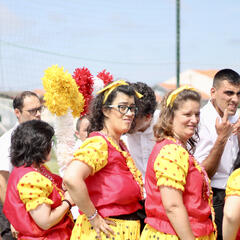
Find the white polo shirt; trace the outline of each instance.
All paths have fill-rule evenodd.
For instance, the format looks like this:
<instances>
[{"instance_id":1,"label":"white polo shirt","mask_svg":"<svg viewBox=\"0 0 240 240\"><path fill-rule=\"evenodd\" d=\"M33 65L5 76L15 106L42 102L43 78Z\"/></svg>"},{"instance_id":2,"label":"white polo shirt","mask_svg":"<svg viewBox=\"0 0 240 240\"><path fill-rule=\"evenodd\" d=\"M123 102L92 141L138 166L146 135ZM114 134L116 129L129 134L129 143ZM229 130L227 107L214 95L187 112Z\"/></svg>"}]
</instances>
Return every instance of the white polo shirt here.
<instances>
[{"instance_id":1,"label":"white polo shirt","mask_svg":"<svg viewBox=\"0 0 240 240\"><path fill-rule=\"evenodd\" d=\"M18 122L14 127L9 130L0 137L0 171L6 171L11 172L13 168L13 167L10 161L10 153L11 137L12 133L16 128L18 126Z\"/></svg>"},{"instance_id":2,"label":"white polo shirt","mask_svg":"<svg viewBox=\"0 0 240 240\"><path fill-rule=\"evenodd\" d=\"M210 152L218 136L215 128L216 118L221 119L218 113L211 102L210 100L201 110L200 116L199 131L199 137L200 139L196 146L196 150L194 156L197 161L201 163L205 159L206 159ZM227 141L218 167L216 172L214 176L212 177L211 182L212 187L221 189L225 189L229 175L231 174L232 168L237 156L239 148L238 143L238 139L236 135L231 135ZM234 124L238 119L238 112L233 116L229 116L229 121Z\"/></svg>"},{"instance_id":3,"label":"white polo shirt","mask_svg":"<svg viewBox=\"0 0 240 240\"><path fill-rule=\"evenodd\" d=\"M138 132L131 134L125 134L122 138L122 139L126 144L131 155L131 156L135 162L136 165L142 174L144 182L145 182L145 176L148 160L149 157L155 144L154 136L153 131L153 127L156 123L159 117L160 110L155 110L153 118L151 124L144 132Z\"/></svg>"}]
</instances>

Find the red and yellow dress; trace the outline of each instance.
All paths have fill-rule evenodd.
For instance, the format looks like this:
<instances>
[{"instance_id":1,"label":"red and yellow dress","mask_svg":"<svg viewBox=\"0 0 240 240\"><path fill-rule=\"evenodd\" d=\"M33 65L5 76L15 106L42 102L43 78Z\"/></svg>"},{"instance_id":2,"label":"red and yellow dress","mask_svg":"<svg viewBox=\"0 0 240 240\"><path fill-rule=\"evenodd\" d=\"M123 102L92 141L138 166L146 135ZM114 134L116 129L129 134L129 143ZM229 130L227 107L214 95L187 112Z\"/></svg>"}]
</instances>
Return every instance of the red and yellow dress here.
<instances>
[{"instance_id":1,"label":"red and yellow dress","mask_svg":"<svg viewBox=\"0 0 240 240\"><path fill-rule=\"evenodd\" d=\"M92 168L92 174L85 180L91 200L101 216L104 218L110 217L116 224L116 226L110 226L114 231L115 235L110 238L114 237L115 240L124 240L122 239L136 240L140 239L140 222L135 220L127 220L115 219L114 216L125 215L133 213L142 208L139 202L142 198L142 186L143 184L141 174L135 166L134 162L122 141L120 143L120 148L113 142L111 138L105 136L98 132L95 132L90 134L89 138L85 140L79 149L75 152L73 160L76 160L84 162ZM92 227L86 216L83 214L78 217L73 230L71 239L90 239L96 239L96 232ZM101 234L102 239L108 239L105 234Z\"/></svg>"},{"instance_id":2,"label":"red and yellow dress","mask_svg":"<svg viewBox=\"0 0 240 240\"><path fill-rule=\"evenodd\" d=\"M226 198L230 196L239 196L240 198L240 169L238 169L234 171L230 176L227 183L226 192ZM240 228L237 234L236 240L240 240Z\"/></svg>"},{"instance_id":3,"label":"red and yellow dress","mask_svg":"<svg viewBox=\"0 0 240 240\"><path fill-rule=\"evenodd\" d=\"M62 179L58 176L52 173L46 168L42 166L39 171L31 167L26 167L22 166L20 167L15 167L9 177L7 191L3 211L9 221L18 232L18 239L30 240L41 240L45 239L54 240L65 240L70 239L71 234L74 224L70 215L66 214L58 224L47 230L41 229L34 221L29 213L29 211L34 209L41 204L45 203L51 205L52 210L62 204L63 195L62 184Z\"/></svg>"},{"instance_id":4,"label":"red and yellow dress","mask_svg":"<svg viewBox=\"0 0 240 240\"><path fill-rule=\"evenodd\" d=\"M182 191L183 201L189 216L189 220L194 236L199 240L211 240L215 239L215 225L210 218L211 214L214 220L214 214L212 204L212 195L208 178L205 172L196 161L193 156L188 153L182 145L172 138L166 138L163 141L156 143L149 158L146 176L146 181L145 186L147 194L145 205L146 214L147 216L145 220L146 224L141 236L142 240L148 239L175 240L179 239L167 216L161 200L161 194L159 188L162 186L167 186Z\"/></svg>"}]
</instances>

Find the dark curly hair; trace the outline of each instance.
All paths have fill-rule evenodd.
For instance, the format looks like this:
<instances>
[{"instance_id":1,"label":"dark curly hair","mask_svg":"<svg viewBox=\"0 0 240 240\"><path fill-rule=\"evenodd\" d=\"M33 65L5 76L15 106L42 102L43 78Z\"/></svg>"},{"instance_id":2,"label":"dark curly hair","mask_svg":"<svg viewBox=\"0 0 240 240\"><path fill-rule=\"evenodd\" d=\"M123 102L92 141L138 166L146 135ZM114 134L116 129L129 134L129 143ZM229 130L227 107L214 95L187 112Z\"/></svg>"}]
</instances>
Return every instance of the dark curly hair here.
<instances>
[{"instance_id":1,"label":"dark curly hair","mask_svg":"<svg viewBox=\"0 0 240 240\"><path fill-rule=\"evenodd\" d=\"M151 87L150 88L147 84L140 82L136 82L138 83L133 83L132 85L136 91L142 94L144 96L141 98L137 99L137 100L136 104L138 108L137 117L141 117L145 116L149 114L153 115L157 107L157 103L155 94Z\"/></svg>"},{"instance_id":2,"label":"dark curly hair","mask_svg":"<svg viewBox=\"0 0 240 240\"><path fill-rule=\"evenodd\" d=\"M134 96L135 101L136 103L136 94L134 89L133 86L129 85L120 85L114 89L108 97L105 103L103 104L104 95L104 91L96 96L93 100L90 107L89 122L90 122L89 126L87 130L89 135L91 132L98 131L102 130L104 126L104 119L103 108L108 108L108 105L111 105L117 95L118 91L119 92L123 93L129 96Z\"/></svg>"},{"instance_id":3,"label":"dark curly hair","mask_svg":"<svg viewBox=\"0 0 240 240\"><path fill-rule=\"evenodd\" d=\"M177 95L177 96L173 103L172 108L171 106L167 106L167 101L168 97L172 92L173 91L170 92L162 99L161 104L161 110L159 118L153 129L154 129L154 135L157 141L160 141L169 136L174 138L173 127L174 112L179 109L184 102L188 100L192 100L197 102L200 103L201 99L201 97L199 93L195 91L191 90L185 89ZM196 142L198 138L198 128L197 130L196 128L195 135L189 139L187 143L190 147L190 149L191 153L194 149Z\"/></svg>"},{"instance_id":4,"label":"dark curly hair","mask_svg":"<svg viewBox=\"0 0 240 240\"><path fill-rule=\"evenodd\" d=\"M16 167L25 166L27 167L32 165L34 163L38 166L43 163L44 163L47 156L51 150L52 140L54 133L54 129L47 123L43 121L39 120L32 120L20 124L15 130L12 135L11 138L10 157L12 165Z\"/></svg>"}]
</instances>

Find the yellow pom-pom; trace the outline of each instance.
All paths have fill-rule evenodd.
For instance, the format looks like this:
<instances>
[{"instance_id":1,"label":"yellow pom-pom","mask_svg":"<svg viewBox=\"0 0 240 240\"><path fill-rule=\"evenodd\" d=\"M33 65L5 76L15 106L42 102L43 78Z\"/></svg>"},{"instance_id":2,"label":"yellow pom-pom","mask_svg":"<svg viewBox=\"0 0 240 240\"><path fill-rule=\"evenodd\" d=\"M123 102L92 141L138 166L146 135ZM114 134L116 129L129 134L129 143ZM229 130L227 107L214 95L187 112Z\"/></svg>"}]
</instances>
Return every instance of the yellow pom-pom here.
<instances>
[{"instance_id":1,"label":"yellow pom-pom","mask_svg":"<svg viewBox=\"0 0 240 240\"><path fill-rule=\"evenodd\" d=\"M62 116L67 113L68 109L72 109L72 115L75 117L79 117L84 108L85 101L83 95L78 91L78 87L75 81L72 77L70 73L64 71L63 67L58 67L58 65L54 65L48 68L45 72L44 76L42 79L44 88L46 92L44 98L46 106L50 112L58 116Z\"/></svg>"}]
</instances>

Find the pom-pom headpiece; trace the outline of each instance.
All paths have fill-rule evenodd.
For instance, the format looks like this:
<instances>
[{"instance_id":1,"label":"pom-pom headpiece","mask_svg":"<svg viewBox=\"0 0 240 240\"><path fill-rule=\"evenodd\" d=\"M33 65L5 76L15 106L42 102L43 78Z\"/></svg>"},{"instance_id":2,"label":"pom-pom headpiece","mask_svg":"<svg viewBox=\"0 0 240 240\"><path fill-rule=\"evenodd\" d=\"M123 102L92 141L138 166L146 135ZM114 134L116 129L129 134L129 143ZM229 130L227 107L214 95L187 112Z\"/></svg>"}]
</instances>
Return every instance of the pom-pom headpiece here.
<instances>
[{"instance_id":1,"label":"pom-pom headpiece","mask_svg":"<svg viewBox=\"0 0 240 240\"><path fill-rule=\"evenodd\" d=\"M85 115L87 113L88 109L88 107L92 98L93 86L93 77L89 70L87 68L83 67L84 68L76 68L73 74L73 78L74 78L78 87L79 92L84 96L85 102L84 109L81 115Z\"/></svg>"},{"instance_id":2,"label":"pom-pom headpiece","mask_svg":"<svg viewBox=\"0 0 240 240\"><path fill-rule=\"evenodd\" d=\"M54 65L48 68L45 72L44 76L42 79L44 88L46 92L44 96L45 104L51 113L55 114L58 116L62 116L66 114L71 108L72 112L72 115L76 117L80 116L80 114L83 110L84 105L85 101L82 94L78 90L77 85L75 81L72 77L70 73L64 71L63 67L58 67L58 65Z\"/></svg>"},{"instance_id":3,"label":"pom-pom headpiece","mask_svg":"<svg viewBox=\"0 0 240 240\"><path fill-rule=\"evenodd\" d=\"M102 72L98 73L97 77L103 80L104 84L104 86L105 86L111 82L113 81L113 77L108 71L107 73L105 68Z\"/></svg>"},{"instance_id":4,"label":"pom-pom headpiece","mask_svg":"<svg viewBox=\"0 0 240 240\"><path fill-rule=\"evenodd\" d=\"M43 78L42 79L44 88L46 92L44 96L45 104L48 109L52 113L56 115L55 120L55 134L57 142L57 160L60 167L64 166L71 160L72 156L72 151L75 143L74 136L74 121L73 117L79 117L84 108L85 102L83 95L79 92L78 87L75 81L72 77L70 73L64 72L63 67L61 68L56 65L54 65L46 70Z\"/></svg>"}]
</instances>

